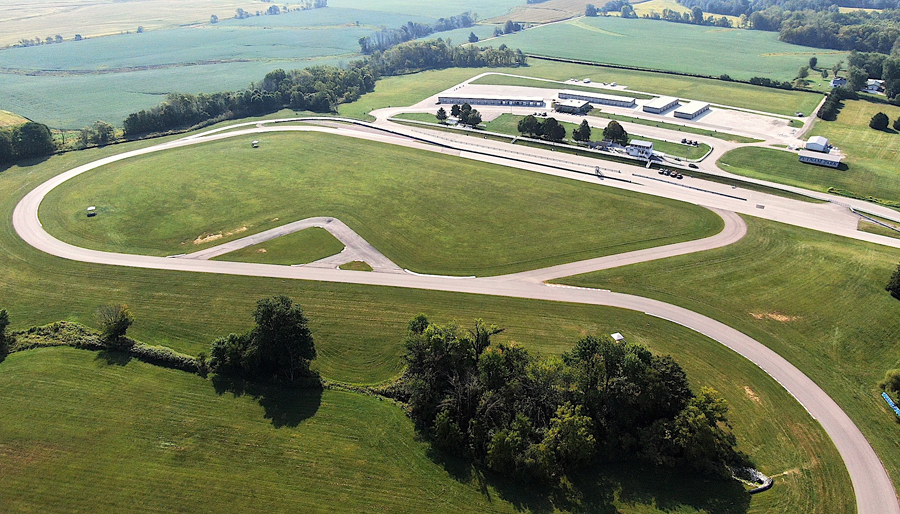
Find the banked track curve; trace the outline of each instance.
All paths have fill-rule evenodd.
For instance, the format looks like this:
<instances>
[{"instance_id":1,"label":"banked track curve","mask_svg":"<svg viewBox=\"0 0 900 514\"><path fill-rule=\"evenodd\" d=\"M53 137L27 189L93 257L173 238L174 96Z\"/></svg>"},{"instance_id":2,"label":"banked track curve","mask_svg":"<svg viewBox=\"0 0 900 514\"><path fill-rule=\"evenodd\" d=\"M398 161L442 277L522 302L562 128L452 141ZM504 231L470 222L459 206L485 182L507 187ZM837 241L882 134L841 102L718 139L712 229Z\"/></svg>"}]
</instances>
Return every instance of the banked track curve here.
<instances>
[{"instance_id":1,"label":"banked track curve","mask_svg":"<svg viewBox=\"0 0 900 514\"><path fill-rule=\"evenodd\" d=\"M717 211L725 221L725 229L718 235L699 240L521 273L481 278L466 278L366 272L219 261L180 259L105 252L81 248L58 240L44 230L39 220L38 211L42 200L51 190L73 177L107 164L140 155L236 136L275 131L308 131L333 133L397 144L409 144L409 140L376 132L357 132L332 128L305 126L259 127L227 131L214 131L112 156L77 167L48 180L27 194L17 205L13 214L13 228L23 240L39 250L55 256L80 262L140 268L397 287L607 306L634 310L679 324L721 343L752 362L777 381L820 423L839 451L853 483L858 513L863 514L900 514L900 506L892 483L882 463L864 436L849 417L817 384L777 353L750 337L718 321L681 307L648 298L602 290L548 285L541 281L585 272L719 247L739 240L747 230L741 218L733 212ZM513 160L508 165L518 167Z\"/></svg>"}]
</instances>

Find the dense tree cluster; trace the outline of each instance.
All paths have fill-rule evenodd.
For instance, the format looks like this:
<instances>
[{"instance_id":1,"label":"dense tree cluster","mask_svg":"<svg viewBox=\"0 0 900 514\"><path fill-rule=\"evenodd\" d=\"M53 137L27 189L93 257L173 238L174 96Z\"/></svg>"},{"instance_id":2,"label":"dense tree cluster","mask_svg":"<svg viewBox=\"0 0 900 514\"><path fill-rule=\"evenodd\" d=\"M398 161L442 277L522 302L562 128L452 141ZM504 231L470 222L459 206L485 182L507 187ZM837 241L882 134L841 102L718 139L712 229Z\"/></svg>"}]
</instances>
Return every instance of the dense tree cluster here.
<instances>
[{"instance_id":1,"label":"dense tree cluster","mask_svg":"<svg viewBox=\"0 0 900 514\"><path fill-rule=\"evenodd\" d=\"M28 158L45 156L54 152L56 148L49 128L45 125L29 121L24 124L0 130L0 164L5 164Z\"/></svg>"},{"instance_id":2,"label":"dense tree cluster","mask_svg":"<svg viewBox=\"0 0 900 514\"><path fill-rule=\"evenodd\" d=\"M711 475L728 475L726 465L745 464L745 458L737 452L727 416L728 406L712 389L704 388L696 395L691 390L685 373L671 357L654 355L641 345L612 342L609 338L587 337L577 342L572 350L561 357L536 358L514 343L491 345L490 337L501 331L478 320L471 330L463 330L452 324L444 326L432 324L422 314L410 322L405 359L407 366L402 394L419 429L428 435L437 447L456 454L464 454L498 473L553 482L584 466L601 461L640 458L659 465L686 466Z\"/></svg>"},{"instance_id":3,"label":"dense tree cluster","mask_svg":"<svg viewBox=\"0 0 900 514\"><path fill-rule=\"evenodd\" d=\"M752 77L749 81L750 84L773 88L789 90L793 89L791 82L774 80L768 78L762 77Z\"/></svg>"},{"instance_id":4,"label":"dense tree cluster","mask_svg":"<svg viewBox=\"0 0 900 514\"><path fill-rule=\"evenodd\" d=\"M623 145L627 144L629 136L623 127L616 121L614 120L609 122L607 126L603 131L603 138L606 140Z\"/></svg>"},{"instance_id":5,"label":"dense tree cluster","mask_svg":"<svg viewBox=\"0 0 900 514\"><path fill-rule=\"evenodd\" d=\"M551 141L560 141L566 138L566 129L555 118L551 117L544 119L539 119L533 115L527 115L518 122L517 128L520 133L532 137L537 137Z\"/></svg>"},{"instance_id":6,"label":"dense tree cluster","mask_svg":"<svg viewBox=\"0 0 900 514\"><path fill-rule=\"evenodd\" d=\"M705 16L701 8L695 5L689 12L682 12L671 9L664 8L660 14L654 11L644 15L643 18L668 21L678 23L714 26L728 28L733 26L732 22L724 16L717 18L711 15Z\"/></svg>"},{"instance_id":7,"label":"dense tree cluster","mask_svg":"<svg viewBox=\"0 0 900 514\"><path fill-rule=\"evenodd\" d=\"M461 105L455 104L451 107L451 115L458 119L459 124L464 125L468 125L474 128L478 126L482 121L482 117L479 111L471 107L467 102ZM439 112L444 109L440 109Z\"/></svg>"},{"instance_id":8,"label":"dense tree cluster","mask_svg":"<svg viewBox=\"0 0 900 514\"><path fill-rule=\"evenodd\" d=\"M166 101L155 107L130 114L124 121L125 136L131 136L183 128L240 117L267 114L286 107L317 112L333 112L339 104L354 101L364 94L373 90L377 77L410 73L430 69L441 69L451 67L486 67L524 65L527 57L519 50L512 50L503 45L499 48L452 47L441 39L427 41L403 43L384 52L379 51L344 68L332 66L317 66L287 72L279 69L269 73L263 80L242 91L205 94L170 94Z\"/></svg>"},{"instance_id":9,"label":"dense tree cluster","mask_svg":"<svg viewBox=\"0 0 900 514\"><path fill-rule=\"evenodd\" d=\"M80 132L79 137L79 141L82 146L95 145L105 145L112 142L116 139L115 128L108 123L99 120L90 126L83 128Z\"/></svg>"},{"instance_id":10,"label":"dense tree cluster","mask_svg":"<svg viewBox=\"0 0 900 514\"><path fill-rule=\"evenodd\" d=\"M379 51L383 51L395 45L427 36L436 32L448 31L460 28L467 28L473 26L477 19L477 15L467 12L448 18L440 18L433 24L429 24L410 21L406 24L396 29L383 29L369 36L362 37L358 40L362 54L369 54Z\"/></svg>"},{"instance_id":11,"label":"dense tree cluster","mask_svg":"<svg viewBox=\"0 0 900 514\"><path fill-rule=\"evenodd\" d=\"M846 99L855 99L859 97L854 90L845 86L833 88L826 97L826 100L816 114L818 118L828 121L832 121L836 119L837 115L842 107L842 101Z\"/></svg>"},{"instance_id":12,"label":"dense tree cluster","mask_svg":"<svg viewBox=\"0 0 900 514\"><path fill-rule=\"evenodd\" d=\"M211 346L209 367L214 372L226 374L236 374L259 380L295 383L310 376L310 361L316 358L316 350L313 337L307 325L308 321L299 305L294 304L291 298L284 296L275 296L258 301L254 316L256 327L243 334L232 334L216 339Z\"/></svg>"}]
</instances>

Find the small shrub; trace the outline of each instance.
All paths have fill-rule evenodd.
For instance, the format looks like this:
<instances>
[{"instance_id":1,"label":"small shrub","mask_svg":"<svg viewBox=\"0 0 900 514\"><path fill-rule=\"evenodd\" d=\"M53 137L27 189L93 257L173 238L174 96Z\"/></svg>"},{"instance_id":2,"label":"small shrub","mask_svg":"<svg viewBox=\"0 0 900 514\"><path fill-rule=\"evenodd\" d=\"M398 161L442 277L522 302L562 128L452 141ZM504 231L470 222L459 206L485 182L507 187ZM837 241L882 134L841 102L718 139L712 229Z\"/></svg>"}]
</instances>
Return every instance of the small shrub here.
<instances>
[{"instance_id":1,"label":"small shrub","mask_svg":"<svg viewBox=\"0 0 900 514\"><path fill-rule=\"evenodd\" d=\"M897 398L900 393L900 369L891 369L886 372L884 380L879 385L879 387L893 397Z\"/></svg>"},{"instance_id":2,"label":"small shrub","mask_svg":"<svg viewBox=\"0 0 900 514\"><path fill-rule=\"evenodd\" d=\"M893 122L892 127L895 130L900 131L900 117L899 117Z\"/></svg>"},{"instance_id":3,"label":"small shrub","mask_svg":"<svg viewBox=\"0 0 900 514\"><path fill-rule=\"evenodd\" d=\"M877 112L871 119L869 124L870 128L877 130L887 130L889 123L889 119L887 115L882 112Z\"/></svg>"},{"instance_id":4,"label":"small shrub","mask_svg":"<svg viewBox=\"0 0 900 514\"><path fill-rule=\"evenodd\" d=\"M893 273L889 280L888 284L886 285L885 290L889 292L894 298L900 300L900 263L897 268Z\"/></svg>"}]
</instances>

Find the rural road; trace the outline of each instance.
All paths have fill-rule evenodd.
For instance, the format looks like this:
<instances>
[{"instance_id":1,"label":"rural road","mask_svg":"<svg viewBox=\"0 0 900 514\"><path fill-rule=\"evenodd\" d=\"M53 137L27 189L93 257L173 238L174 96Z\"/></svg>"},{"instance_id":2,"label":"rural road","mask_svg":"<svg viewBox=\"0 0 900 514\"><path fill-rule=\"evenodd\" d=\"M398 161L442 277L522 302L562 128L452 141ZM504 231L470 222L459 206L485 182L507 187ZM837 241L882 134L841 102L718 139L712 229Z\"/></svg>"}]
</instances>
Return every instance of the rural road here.
<instances>
[{"instance_id":1,"label":"rural road","mask_svg":"<svg viewBox=\"0 0 900 514\"><path fill-rule=\"evenodd\" d=\"M407 138L323 127L284 126L280 127L256 127L238 130L219 130L109 157L75 168L50 179L27 194L17 205L13 214L13 226L21 238L37 249L62 258L91 263L139 268L371 285L443 291L617 307L641 312L682 325L725 345L757 365L790 392L822 426L831 438L843 459L854 487L858 512L862 514L900 514L900 508L893 484L877 455L854 423L822 389L784 358L752 338L720 322L681 307L642 297L606 291L544 284L542 280L625 264L616 261L614 256L519 274L481 278L462 278L392 273L360 272L302 266L297 267L177 258L169 258L105 252L77 247L54 238L43 229L38 217L39 206L47 193L67 180L108 163L153 152L235 136L276 131L309 131L341 134L421 148L426 146ZM692 243L664 247L658 257L650 250L630 253L634 262L667 256L673 251L683 253L717 247L741 238L745 228L737 215L722 212L727 226L723 234ZM510 166L532 169L517 162L498 159Z\"/></svg>"}]
</instances>

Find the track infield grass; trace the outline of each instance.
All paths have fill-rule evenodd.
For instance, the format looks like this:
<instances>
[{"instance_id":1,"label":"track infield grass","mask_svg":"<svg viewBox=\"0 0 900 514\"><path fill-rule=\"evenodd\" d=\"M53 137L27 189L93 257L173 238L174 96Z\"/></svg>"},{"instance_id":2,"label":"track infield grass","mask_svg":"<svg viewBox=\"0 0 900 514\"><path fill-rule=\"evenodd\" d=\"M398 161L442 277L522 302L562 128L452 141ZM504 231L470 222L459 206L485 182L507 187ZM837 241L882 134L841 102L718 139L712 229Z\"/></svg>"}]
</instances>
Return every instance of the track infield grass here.
<instances>
[{"instance_id":1,"label":"track infield grass","mask_svg":"<svg viewBox=\"0 0 900 514\"><path fill-rule=\"evenodd\" d=\"M820 191L833 187L865 197L869 196L895 202L900 201L900 175L898 171L898 156L900 152L900 136L894 131L877 131L867 126L874 113L883 112L892 120L900 117L900 107L853 100L846 102L836 121L816 121L810 134L826 136L831 143L847 155L843 162L847 169L836 169L800 163L795 153L759 148L740 148L729 152L720 158L719 165L723 170L742 175Z\"/></svg>"},{"instance_id":2,"label":"track infield grass","mask_svg":"<svg viewBox=\"0 0 900 514\"><path fill-rule=\"evenodd\" d=\"M722 230L722 219L708 210L684 203L413 149L322 133L292 133L242 136L138 157L94 170L62 184L45 198L40 213L43 226L52 234L72 244L101 250L156 255L188 253L298 220L316 216L332 216L341 220L401 267L424 273L485 276L530 269L710 236ZM85 206L97 206L97 217L85 217ZM250 139L262 140L260 148L251 148ZM666 218L664 226L652 221Z\"/></svg>"},{"instance_id":3,"label":"track infield grass","mask_svg":"<svg viewBox=\"0 0 900 514\"><path fill-rule=\"evenodd\" d=\"M897 368L900 339L896 321L900 312L900 303L883 290L898 260L898 250L748 217L749 232L743 240L729 247L563 279L558 282L645 296L682 306L709 316L737 329L764 343L794 364L822 387L854 420L878 453L895 482L900 478L900 455L897 451L897 420L879 395L877 385L888 369Z\"/></svg>"},{"instance_id":4,"label":"track infield grass","mask_svg":"<svg viewBox=\"0 0 900 514\"><path fill-rule=\"evenodd\" d=\"M325 229L313 227L257 244L249 246L211 259L218 260L255 263L287 265L304 264L337 254L343 250L344 245Z\"/></svg>"}]
</instances>

